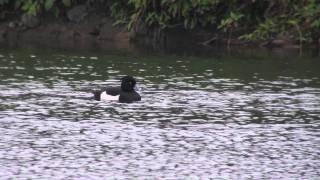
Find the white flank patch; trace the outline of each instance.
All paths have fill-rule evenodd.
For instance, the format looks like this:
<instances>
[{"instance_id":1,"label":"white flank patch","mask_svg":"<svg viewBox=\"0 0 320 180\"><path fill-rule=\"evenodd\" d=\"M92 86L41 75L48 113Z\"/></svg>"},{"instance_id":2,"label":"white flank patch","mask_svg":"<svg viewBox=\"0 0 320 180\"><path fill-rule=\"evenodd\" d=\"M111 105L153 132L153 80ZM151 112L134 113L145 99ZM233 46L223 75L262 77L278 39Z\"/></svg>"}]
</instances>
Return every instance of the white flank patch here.
<instances>
[{"instance_id":1,"label":"white flank patch","mask_svg":"<svg viewBox=\"0 0 320 180\"><path fill-rule=\"evenodd\" d=\"M101 93L100 98L101 101L118 101L119 99L119 97L120 95L113 96L108 94L104 91L105 92Z\"/></svg>"}]
</instances>

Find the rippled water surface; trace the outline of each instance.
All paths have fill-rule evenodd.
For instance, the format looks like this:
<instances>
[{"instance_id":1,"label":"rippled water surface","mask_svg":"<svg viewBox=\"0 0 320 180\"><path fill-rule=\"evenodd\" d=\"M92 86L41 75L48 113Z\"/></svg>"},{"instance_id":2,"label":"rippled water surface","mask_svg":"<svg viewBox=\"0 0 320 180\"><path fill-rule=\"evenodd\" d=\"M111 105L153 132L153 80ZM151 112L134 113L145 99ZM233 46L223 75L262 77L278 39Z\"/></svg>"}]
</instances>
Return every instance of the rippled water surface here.
<instances>
[{"instance_id":1,"label":"rippled water surface","mask_svg":"<svg viewBox=\"0 0 320 180\"><path fill-rule=\"evenodd\" d=\"M151 179L206 179L211 178L234 179L320 179L320 58L307 57L274 57L270 55L258 56L209 55L205 56L162 54L147 54L131 52L70 52L55 50L31 49L0 49L0 179L124 179L128 178ZM120 77L127 74L134 75L138 81L138 88L142 98L141 102L128 104L96 102L92 100L91 90L110 85L118 85Z\"/></svg>"}]
</instances>

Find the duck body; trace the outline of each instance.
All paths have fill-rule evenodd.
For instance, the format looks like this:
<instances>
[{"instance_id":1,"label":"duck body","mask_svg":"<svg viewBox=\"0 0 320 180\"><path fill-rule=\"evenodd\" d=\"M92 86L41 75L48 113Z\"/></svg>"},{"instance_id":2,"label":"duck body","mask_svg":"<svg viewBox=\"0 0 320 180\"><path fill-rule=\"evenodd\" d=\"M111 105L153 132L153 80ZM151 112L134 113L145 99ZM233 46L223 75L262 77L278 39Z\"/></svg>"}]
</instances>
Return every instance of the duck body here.
<instances>
[{"instance_id":1,"label":"duck body","mask_svg":"<svg viewBox=\"0 0 320 180\"><path fill-rule=\"evenodd\" d=\"M95 90L94 95L94 99L98 101L118 101L124 103L130 103L136 101L141 101L141 96L135 91L125 92L127 91L122 91L120 87L108 87L96 92Z\"/></svg>"},{"instance_id":2,"label":"duck body","mask_svg":"<svg viewBox=\"0 0 320 180\"><path fill-rule=\"evenodd\" d=\"M120 95L111 95L106 93L108 92L104 91L100 94L100 100L103 101L118 101L119 99Z\"/></svg>"},{"instance_id":3,"label":"duck body","mask_svg":"<svg viewBox=\"0 0 320 180\"><path fill-rule=\"evenodd\" d=\"M124 76L126 77L122 78L121 86L119 87L111 87L103 88L102 90L93 92L94 96L94 99L98 101L118 101L122 103L130 103L136 101L141 101L141 97L134 89L136 82L134 78L130 76Z\"/></svg>"}]
</instances>

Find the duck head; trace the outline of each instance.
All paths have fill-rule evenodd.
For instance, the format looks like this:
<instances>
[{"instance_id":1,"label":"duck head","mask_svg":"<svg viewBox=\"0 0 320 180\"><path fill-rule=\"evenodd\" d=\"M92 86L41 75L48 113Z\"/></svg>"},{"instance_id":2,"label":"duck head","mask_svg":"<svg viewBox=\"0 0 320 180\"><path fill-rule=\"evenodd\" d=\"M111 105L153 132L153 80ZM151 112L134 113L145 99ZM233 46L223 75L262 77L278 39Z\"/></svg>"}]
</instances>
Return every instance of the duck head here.
<instances>
[{"instance_id":1,"label":"duck head","mask_svg":"<svg viewBox=\"0 0 320 180\"><path fill-rule=\"evenodd\" d=\"M121 81L121 87L122 91L129 92L133 91L136 84L136 80L131 76L126 76L122 78Z\"/></svg>"}]
</instances>

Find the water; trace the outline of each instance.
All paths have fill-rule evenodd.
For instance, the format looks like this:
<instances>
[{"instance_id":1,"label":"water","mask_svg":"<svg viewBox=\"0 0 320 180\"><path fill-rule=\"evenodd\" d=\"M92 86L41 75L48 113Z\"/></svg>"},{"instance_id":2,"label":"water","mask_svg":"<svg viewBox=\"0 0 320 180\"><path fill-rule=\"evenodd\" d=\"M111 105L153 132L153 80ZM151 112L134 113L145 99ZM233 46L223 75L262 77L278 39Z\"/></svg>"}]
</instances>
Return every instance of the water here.
<instances>
[{"instance_id":1,"label":"water","mask_svg":"<svg viewBox=\"0 0 320 180\"><path fill-rule=\"evenodd\" d=\"M319 58L290 56L282 57L265 54L260 56L252 55L227 55L222 53L200 56L181 54L170 54L108 51L102 52L84 52L38 49L0 49L0 179L136 179L207 179L211 178L232 179L319 179L320 175L320 83ZM91 90L109 85L118 85L122 75L132 74L138 79L138 88L143 101L131 104L105 103L91 100Z\"/></svg>"}]
</instances>

